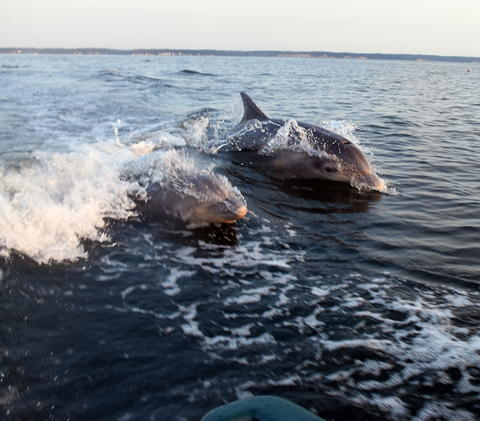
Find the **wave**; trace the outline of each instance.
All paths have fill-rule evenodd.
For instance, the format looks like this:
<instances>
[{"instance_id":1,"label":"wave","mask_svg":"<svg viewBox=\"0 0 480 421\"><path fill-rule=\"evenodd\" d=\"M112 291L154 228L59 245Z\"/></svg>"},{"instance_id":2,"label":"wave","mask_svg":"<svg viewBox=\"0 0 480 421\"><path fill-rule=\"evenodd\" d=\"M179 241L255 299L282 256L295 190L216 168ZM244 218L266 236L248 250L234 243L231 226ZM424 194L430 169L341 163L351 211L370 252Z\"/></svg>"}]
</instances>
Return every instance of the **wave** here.
<instances>
[{"instance_id":1,"label":"wave","mask_svg":"<svg viewBox=\"0 0 480 421\"><path fill-rule=\"evenodd\" d=\"M177 73L184 75L192 75L209 76L216 76L216 75L209 73L204 73L192 70L186 69L180 71Z\"/></svg>"},{"instance_id":2,"label":"wave","mask_svg":"<svg viewBox=\"0 0 480 421\"><path fill-rule=\"evenodd\" d=\"M163 79L152 76L140 75L127 75L120 73L115 69L107 69L96 72L100 78L105 79L109 82L117 82L115 81L124 82L130 82L135 84L148 85L158 86L159 85L167 87L172 87L172 85Z\"/></svg>"}]
</instances>

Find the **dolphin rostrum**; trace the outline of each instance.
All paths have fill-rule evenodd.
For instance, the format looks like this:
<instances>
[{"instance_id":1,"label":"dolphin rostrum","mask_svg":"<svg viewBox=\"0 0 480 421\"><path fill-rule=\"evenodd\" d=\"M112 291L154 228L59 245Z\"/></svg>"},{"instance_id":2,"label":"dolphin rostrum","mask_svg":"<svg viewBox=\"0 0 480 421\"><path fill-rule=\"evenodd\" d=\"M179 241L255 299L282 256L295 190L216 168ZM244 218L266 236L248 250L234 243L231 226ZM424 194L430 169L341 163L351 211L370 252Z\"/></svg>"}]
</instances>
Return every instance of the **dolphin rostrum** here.
<instances>
[{"instance_id":1,"label":"dolphin rostrum","mask_svg":"<svg viewBox=\"0 0 480 421\"><path fill-rule=\"evenodd\" d=\"M361 150L346 138L318 126L293 120L268 118L258 107L248 95L241 92L244 108L244 112L242 120L227 136L226 142L218 147L217 151L231 152L238 151L256 151L254 161L263 167L270 176L279 179L319 179L350 183L354 186L363 186L380 190L384 189L384 183L373 173L369 163ZM252 160L253 154L248 154L248 160Z\"/></svg>"}]
</instances>

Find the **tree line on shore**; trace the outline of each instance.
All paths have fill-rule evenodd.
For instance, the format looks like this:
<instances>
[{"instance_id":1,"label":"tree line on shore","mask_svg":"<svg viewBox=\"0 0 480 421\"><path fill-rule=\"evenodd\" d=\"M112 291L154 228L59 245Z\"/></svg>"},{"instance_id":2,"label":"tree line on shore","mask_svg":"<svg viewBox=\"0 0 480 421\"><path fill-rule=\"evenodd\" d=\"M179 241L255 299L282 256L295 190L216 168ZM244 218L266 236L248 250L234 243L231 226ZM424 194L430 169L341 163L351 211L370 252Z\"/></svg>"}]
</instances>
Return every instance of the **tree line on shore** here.
<instances>
[{"instance_id":1,"label":"tree line on shore","mask_svg":"<svg viewBox=\"0 0 480 421\"><path fill-rule=\"evenodd\" d=\"M75 49L57 48L0 48L0 54L65 54L88 55L134 55L157 56L209 56L252 57L288 57L311 58L333 58L383 60L402 60L425 61L438 61L453 62L480 63L480 57L447 56L414 54L346 53L315 51L306 51L302 52L294 51L246 51L224 50L199 50L177 49L148 49L120 50L101 48L79 48Z\"/></svg>"}]
</instances>

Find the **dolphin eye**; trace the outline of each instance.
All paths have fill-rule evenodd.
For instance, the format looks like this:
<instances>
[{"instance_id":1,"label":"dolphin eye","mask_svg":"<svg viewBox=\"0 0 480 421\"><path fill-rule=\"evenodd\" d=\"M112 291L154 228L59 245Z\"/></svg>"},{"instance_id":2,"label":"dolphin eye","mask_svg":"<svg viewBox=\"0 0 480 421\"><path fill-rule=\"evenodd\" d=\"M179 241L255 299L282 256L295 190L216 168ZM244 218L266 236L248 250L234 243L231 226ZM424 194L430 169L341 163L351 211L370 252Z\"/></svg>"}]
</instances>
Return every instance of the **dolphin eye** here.
<instances>
[{"instance_id":1,"label":"dolphin eye","mask_svg":"<svg viewBox=\"0 0 480 421\"><path fill-rule=\"evenodd\" d=\"M335 173L339 171L335 168L331 167L325 167L325 171L327 171L329 173Z\"/></svg>"}]
</instances>

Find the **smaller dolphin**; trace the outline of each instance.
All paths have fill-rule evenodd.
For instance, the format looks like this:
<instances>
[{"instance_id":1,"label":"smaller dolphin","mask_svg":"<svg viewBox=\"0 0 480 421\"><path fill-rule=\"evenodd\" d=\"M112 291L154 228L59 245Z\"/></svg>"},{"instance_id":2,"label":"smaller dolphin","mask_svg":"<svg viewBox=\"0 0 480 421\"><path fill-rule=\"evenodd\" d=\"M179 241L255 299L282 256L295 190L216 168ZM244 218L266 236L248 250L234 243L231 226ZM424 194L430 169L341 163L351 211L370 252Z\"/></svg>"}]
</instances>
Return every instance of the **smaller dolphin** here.
<instances>
[{"instance_id":1,"label":"smaller dolphin","mask_svg":"<svg viewBox=\"0 0 480 421\"><path fill-rule=\"evenodd\" d=\"M258 156L253 158L251 153L245 161L255 161L255 165L263 166L272 177L280 179L319 179L350 183L355 186L364 186L380 190L384 188L384 184L372 171L367 159L360 149L347 139L337 134L315 125L284 119L273 119L264 114L247 94L241 92L244 108L243 120L227 135L226 141L215 150L220 152L251 151L256 151Z\"/></svg>"},{"instance_id":2,"label":"smaller dolphin","mask_svg":"<svg viewBox=\"0 0 480 421\"><path fill-rule=\"evenodd\" d=\"M145 216L151 218L162 219L166 216L172 216L188 223L204 224L213 223L231 223L244 217L247 212L245 200L237 188L233 187L225 176L209 172L196 167L193 162L174 150L167 151L155 151L141 158L130 167L127 172L127 180L136 180L142 191L136 199L140 213Z\"/></svg>"},{"instance_id":3,"label":"smaller dolphin","mask_svg":"<svg viewBox=\"0 0 480 421\"><path fill-rule=\"evenodd\" d=\"M189 223L231 223L244 217L248 211L243 198L236 188L232 187L226 178L217 174L199 173L197 174L185 174L175 180L167 182L150 184L147 189L147 199L141 206L141 213L150 217L161 217L165 214L181 219Z\"/></svg>"}]
</instances>

